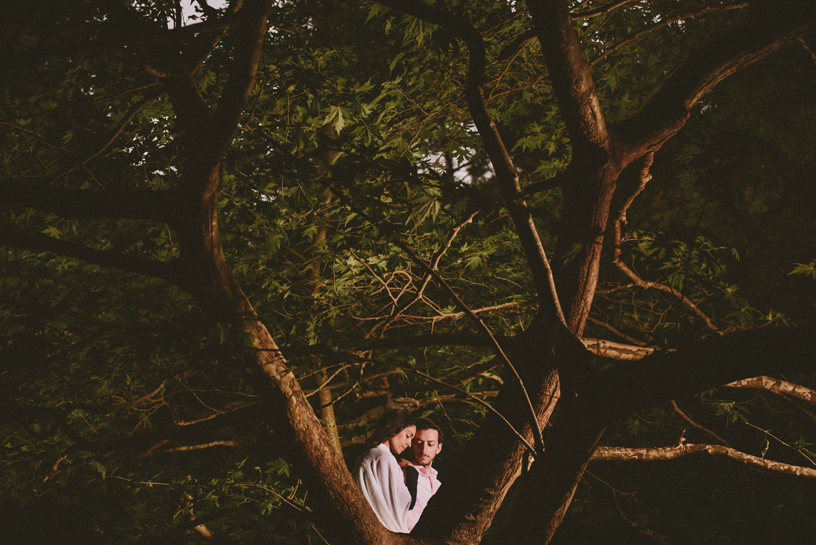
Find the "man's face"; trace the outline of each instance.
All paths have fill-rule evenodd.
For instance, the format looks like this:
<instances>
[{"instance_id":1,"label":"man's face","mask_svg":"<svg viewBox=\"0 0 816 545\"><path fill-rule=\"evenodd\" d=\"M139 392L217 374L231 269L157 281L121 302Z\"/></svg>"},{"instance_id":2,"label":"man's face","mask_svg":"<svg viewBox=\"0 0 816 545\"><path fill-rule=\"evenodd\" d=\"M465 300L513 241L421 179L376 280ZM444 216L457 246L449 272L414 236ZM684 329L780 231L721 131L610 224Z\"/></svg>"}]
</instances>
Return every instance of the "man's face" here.
<instances>
[{"instance_id":1,"label":"man's face","mask_svg":"<svg viewBox=\"0 0 816 545\"><path fill-rule=\"evenodd\" d=\"M417 431L412 443L412 447L415 461L418 464L426 467L431 466L432 462L435 457L441 450L442 446L438 441L438 431L431 429L423 429Z\"/></svg>"}]
</instances>

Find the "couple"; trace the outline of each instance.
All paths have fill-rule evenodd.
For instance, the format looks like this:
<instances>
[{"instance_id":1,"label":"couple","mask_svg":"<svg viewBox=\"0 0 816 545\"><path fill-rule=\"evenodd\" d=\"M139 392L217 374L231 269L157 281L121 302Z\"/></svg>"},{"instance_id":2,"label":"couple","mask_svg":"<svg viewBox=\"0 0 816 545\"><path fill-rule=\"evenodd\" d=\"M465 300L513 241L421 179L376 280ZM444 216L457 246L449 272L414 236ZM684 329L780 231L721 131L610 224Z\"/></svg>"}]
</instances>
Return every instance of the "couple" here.
<instances>
[{"instance_id":1,"label":"couple","mask_svg":"<svg viewBox=\"0 0 816 545\"><path fill-rule=\"evenodd\" d=\"M417 522L429 500L442 485L437 478L437 471L431 467L434 458L442 449L443 433L437 425L428 419L414 419L407 410L397 409L386 414L372 437L372 442L375 446L369 450L358 460L353 473L354 480L370 504L381 523L392 532L409 533ZM399 454L411 448L414 462L398 459Z\"/></svg>"}]
</instances>

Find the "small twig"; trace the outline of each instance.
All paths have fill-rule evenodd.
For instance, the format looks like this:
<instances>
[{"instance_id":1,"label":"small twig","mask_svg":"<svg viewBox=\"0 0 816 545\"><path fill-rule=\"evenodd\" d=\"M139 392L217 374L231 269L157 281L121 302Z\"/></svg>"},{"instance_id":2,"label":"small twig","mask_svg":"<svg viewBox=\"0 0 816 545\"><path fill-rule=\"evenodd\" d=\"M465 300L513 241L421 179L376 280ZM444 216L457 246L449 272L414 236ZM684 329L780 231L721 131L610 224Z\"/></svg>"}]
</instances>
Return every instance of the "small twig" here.
<instances>
[{"instance_id":1,"label":"small twig","mask_svg":"<svg viewBox=\"0 0 816 545\"><path fill-rule=\"evenodd\" d=\"M165 387L167 381L162 381L154 390L148 393L134 399L128 402L120 404L115 406L110 409L111 412L120 410L125 409L150 399L155 395L161 391L161 389Z\"/></svg>"},{"instance_id":2,"label":"small twig","mask_svg":"<svg viewBox=\"0 0 816 545\"><path fill-rule=\"evenodd\" d=\"M588 319L588 321L605 329L625 340L632 343L636 345L645 346L647 343L638 340L616 329L607 323L601 321L590 316Z\"/></svg>"},{"instance_id":3,"label":"small twig","mask_svg":"<svg viewBox=\"0 0 816 545\"><path fill-rule=\"evenodd\" d=\"M411 300L393 313L385 322L378 326L381 332L384 333L386 328L418 301L424 297L425 290L432 279L432 273L426 272L421 285L417 292ZM474 212L466 219L455 226L448 238L445 246L432 256L430 266L432 270L437 270L442 257L447 253L456 237L463 227L471 223L478 212ZM369 334L373 334L373 330ZM374 330L378 329L375 326Z\"/></svg>"},{"instance_id":4,"label":"small twig","mask_svg":"<svg viewBox=\"0 0 816 545\"><path fill-rule=\"evenodd\" d=\"M368 263L357 255L353 250L354 249L349 248L348 250L351 255L361 264L366 268L369 272L383 287L395 306L398 304L398 300L391 294L391 291L388 285L372 268Z\"/></svg>"},{"instance_id":5,"label":"small twig","mask_svg":"<svg viewBox=\"0 0 816 545\"><path fill-rule=\"evenodd\" d=\"M694 421L689 415L680 409L675 400L671 400L671 403L675 411L685 420L690 424L696 428L706 433L720 442L726 446L730 447L729 443L714 432L708 429Z\"/></svg>"},{"instance_id":6,"label":"small twig","mask_svg":"<svg viewBox=\"0 0 816 545\"><path fill-rule=\"evenodd\" d=\"M618 494L636 497L636 492L623 492L615 488L611 484L588 471L587 472L588 474L607 487L608 487L613 494L613 497L617 511L626 522L627 523L641 533L656 540L657 541L665 545L669 545L669 544L659 539L650 531L639 527L630 521L628 517L625 515L618 502Z\"/></svg>"},{"instance_id":7,"label":"small twig","mask_svg":"<svg viewBox=\"0 0 816 545\"><path fill-rule=\"evenodd\" d=\"M327 386L329 382L341 372L352 366L347 364L347 365L342 366L330 376L321 384L313 391L304 396L308 398L321 390Z\"/></svg>"},{"instance_id":8,"label":"small twig","mask_svg":"<svg viewBox=\"0 0 816 545\"><path fill-rule=\"evenodd\" d=\"M816 62L816 52L813 51L808 45L805 41L803 37L799 37L798 40L800 44L810 56L814 62L815 64Z\"/></svg>"},{"instance_id":9,"label":"small twig","mask_svg":"<svg viewBox=\"0 0 816 545\"><path fill-rule=\"evenodd\" d=\"M783 445L795 451L810 462L812 465L816 466L816 461L815 461L803 453L800 449L793 446L789 444L773 434L768 430L763 429L746 421L742 421L747 425L761 431L766 435L774 439Z\"/></svg>"}]
</instances>

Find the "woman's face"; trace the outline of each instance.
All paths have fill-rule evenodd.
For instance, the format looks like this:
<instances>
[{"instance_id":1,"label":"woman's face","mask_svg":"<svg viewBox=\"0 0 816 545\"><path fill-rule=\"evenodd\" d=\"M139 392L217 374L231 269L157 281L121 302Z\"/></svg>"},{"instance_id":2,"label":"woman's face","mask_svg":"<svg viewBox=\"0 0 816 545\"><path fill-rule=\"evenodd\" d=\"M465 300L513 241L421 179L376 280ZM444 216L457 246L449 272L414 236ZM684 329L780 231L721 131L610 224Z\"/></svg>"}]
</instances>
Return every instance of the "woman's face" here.
<instances>
[{"instance_id":1,"label":"woman's face","mask_svg":"<svg viewBox=\"0 0 816 545\"><path fill-rule=\"evenodd\" d=\"M403 451L411 446L413 437L415 436L417 426L411 425L403 429L398 434L393 436L384 442L395 456L401 454Z\"/></svg>"}]
</instances>

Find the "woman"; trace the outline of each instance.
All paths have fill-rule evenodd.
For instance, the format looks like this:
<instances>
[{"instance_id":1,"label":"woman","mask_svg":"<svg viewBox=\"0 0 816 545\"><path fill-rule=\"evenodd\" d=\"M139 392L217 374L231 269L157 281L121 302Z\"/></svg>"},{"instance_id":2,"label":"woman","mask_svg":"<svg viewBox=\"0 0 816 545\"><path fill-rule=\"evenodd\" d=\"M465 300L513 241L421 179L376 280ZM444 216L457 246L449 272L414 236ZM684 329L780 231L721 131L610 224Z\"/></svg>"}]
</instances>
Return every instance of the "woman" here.
<instances>
[{"instance_id":1,"label":"woman","mask_svg":"<svg viewBox=\"0 0 816 545\"><path fill-rule=\"evenodd\" d=\"M397 456L410 446L416 431L415 420L405 409L395 409L386 414L372 437L374 447L364 453L355 466L353 473L354 480L370 504L381 523L392 532L405 533L411 532L405 519L411 506L412 499L404 480L403 472L397 460Z\"/></svg>"}]
</instances>

